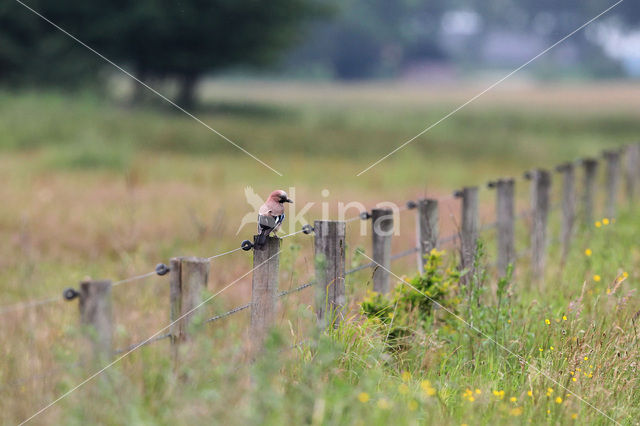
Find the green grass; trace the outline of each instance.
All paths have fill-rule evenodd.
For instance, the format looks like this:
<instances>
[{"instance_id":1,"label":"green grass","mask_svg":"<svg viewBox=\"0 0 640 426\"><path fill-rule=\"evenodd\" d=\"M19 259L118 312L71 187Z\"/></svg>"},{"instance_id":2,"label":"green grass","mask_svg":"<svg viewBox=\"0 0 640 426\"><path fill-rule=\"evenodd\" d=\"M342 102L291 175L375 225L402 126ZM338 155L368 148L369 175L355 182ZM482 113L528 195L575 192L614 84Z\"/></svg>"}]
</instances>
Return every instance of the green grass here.
<instances>
[{"instance_id":1,"label":"green grass","mask_svg":"<svg viewBox=\"0 0 640 426\"><path fill-rule=\"evenodd\" d=\"M234 248L252 233L248 228L235 235L239 220L249 209L242 192L250 184L262 195L275 187L296 187L296 206L325 201L333 215L338 202L360 201L369 208L383 200L402 202L425 195L447 195L451 189L558 163L638 140L640 129L634 86L608 87L562 89L545 87L479 100L361 177L354 175L476 93L473 88L446 93L432 89L327 87L309 88L216 84L211 91L215 100L196 114L285 174L279 178L190 119L159 105L131 108L87 94L6 93L0 94L0 239L0 284L3 305L55 295L86 277L119 279L152 270L155 264L178 255L207 256ZM350 315L337 331L317 335L309 291L284 299L276 330L264 355L253 365L245 361L247 312L211 326L195 325L193 342L184 346L181 365L175 372L167 340L139 350L38 417L37 424L388 424L496 424L547 423L606 424L606 418L563 390L561 405L554 402L561 388L444 311L427 312L429 321L418 321L408 312L404 326L411 331L401 352L388 340L386 327L361 315L359 305L371 284L368 271L347 279ZM624 425L639 417L638 330L631 319L640 308L635 294L640 276L639 224L636 213L624 211L615 225L581 231L565 266L560 268L558 246L552 241L545 280L531 280L526 262L520 265L498 307L497 283L492 270L484 286L471 294L456 288L451 301L456 313ZM3 423L18 423L77 384L95 370L77 365L85 343L79 334L76 302L61 303L4 317L0 369L0 417ZM168 322L168 280L155 278L114 288L115 346L122 347L145 338ZM312 239L299 235L286 241L280 272L281 289L307 281L313 273ZM240 252L212 262L210 291L218 290L250 269L250 255ZM251 279L245 279L203 308L202 316L211 316L249 300ZM413 211L400 215L401 234L394 238L394 253L415 244ZM357 236L358 222L349 225L347 263L357 260L356 248L369 249L369 236ZM491 221L493 192L481 191L483 218ZM393 264L394 273L414 275L415 258ZM453 231L449 216L456 213L451 204L442 210L443 232ZM622 271L631 274L612 295L605 292ZM523 204L528 198L528 185L518 180L516 193ZM487 263L493 262L493 233L486 232ZM519 225L518 250L527 246L525 226ZM550 236L558 236L558 216L553 214ZM320 204L306 214L308 221L320 216ZM456 257L449 251L446 260L454 267ZM570 379L581 368L579 380Z\"/></svg>"}]
</instances>

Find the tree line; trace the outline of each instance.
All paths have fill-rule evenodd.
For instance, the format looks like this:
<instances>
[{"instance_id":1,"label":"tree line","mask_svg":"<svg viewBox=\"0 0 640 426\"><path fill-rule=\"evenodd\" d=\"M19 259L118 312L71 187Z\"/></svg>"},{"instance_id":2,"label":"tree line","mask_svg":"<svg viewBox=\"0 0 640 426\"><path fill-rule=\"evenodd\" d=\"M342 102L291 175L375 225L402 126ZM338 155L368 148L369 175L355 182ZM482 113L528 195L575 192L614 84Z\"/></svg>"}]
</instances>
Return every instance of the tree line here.
<instances>
[{"instance_id":1,"label":"tree line","mask_svg":"<svg viewBox=\"0 0 640 426\"><path fill-rule=\"evenodd\" d=\"M391 75L408 62L418 59L446 60L460 63L477 61L477 47L484 36L495 29L540 32L541 39L552 43L573 30L612 4L610 0L375 0L111 0L107 1L25 0L28 5L114 61L126 67L143 81L171 79L178 82L178 101L188 106L192 103L195 85L203 75L240 66L261 69L280 62L289 73L309 73L309 64L320 64L334 78L352 79ZM12 87L27 85L52 85L58 87L71 87L94 81L103 74L105 63L17 2L8 0L0 4L0 83ZM442 38L443 18L457 10L470 11L482 19L466 49L451 51ZM629 29L640 21L640 2L626 0L601 19ZM570 40L585 55L597 49L582 31Z\"/></svg>"}]
</instances>

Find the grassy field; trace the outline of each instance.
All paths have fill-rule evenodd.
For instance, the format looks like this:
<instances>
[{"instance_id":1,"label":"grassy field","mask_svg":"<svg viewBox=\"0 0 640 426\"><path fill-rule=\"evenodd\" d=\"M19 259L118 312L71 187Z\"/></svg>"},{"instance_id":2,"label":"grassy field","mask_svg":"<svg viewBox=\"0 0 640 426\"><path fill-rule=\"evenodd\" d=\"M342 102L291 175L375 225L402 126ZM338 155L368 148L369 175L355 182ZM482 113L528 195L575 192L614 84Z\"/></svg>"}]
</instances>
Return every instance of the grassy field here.
<instances>
[{"instance_id":1,"label":"grassy field","mask_svg":"<svg viewBox=\"0 0 640 426\"><path fill-rule=\"evenodd\" d=\"M263 196L275 188L294 188L297 212L308 202L315 203L304 216L310 222L321 215L323 206L336 218L339 203L357 202L369 208L382 201L403 202L423 196L445 196L465 184L481 185L498 176L521 176L523 170L554 165L638 140L640 133L640 86L620 83L595 86L543 86L515 85L492 92L428 132L406 148L358 178L357 173L480 91L481 87L422 88L400 85L302 86L262 82L212 83L204 84L199 117L279 171L282 177L255 162L190 118L161 105L133 108L89 94L0 93L0 237L1 306L56 295L85 277L119 279L153 270L155 264L180 255L208 256L234 248L253 234L253 224L237 232L242 216L252 211L243 194L247 185ZM624 209L616 223L582 231L565 266L558 264L558 246L552 242L549 267L545 278L532 281L525 261L500 297L492 269L472 293L453 284L443 300L452 310L529 363L524 363L440 309L420 319L409 306L397 316L400 338L388 339L391 323L359 314L372 277L365 271L348 279L351 320L334 333L317 337L317 346L307 345L312 333L311 291L286 299L266 359L253 366L242 363L246 312L212 326L196 326L199 338L186 348L181 371L173 372L166 340L138 351L37 418L37 424L247 424L369 424L430 424L609 423L608 418L553 382L557 381L622 424L634 424L639 414L637 299L635 294L640 276L639 224L636 211ZM0 416L3 424L19 423L86 377L93 370L78 364L82 343L77 330L77 306L59 301L39 308L3 314ZM156 277L114 288L115 345L120 348L149 336L168 323L168 279ZM300 234L285 241L281 267L280 288L294 287L313 276L313 240ZM251 269L251 255L243 251L213 261L209 291L214 292ZM203 317L211 316L250 299L250 276L201 309ZM394 239L394 253L415 245L415 225L412 211L397 216L399 234ZM367 262L354 253L359 246L369 253L369 235L361 235L358 221L349 224L347 263ZM458 202L449 199L441 208L443 234L455 230ZM492 192L481 190L483 223L493 221ZM415 276L414 257L393 264L394 273ZM524 207L529 193L524 180L518 180L519 203ZM486 233L487 260L493 262L492 234ZM443 263L455 265L455 250L448 248ZM519 227L521 249L526 248L526 222ZM557 236L558 212L552 218L553 238Z\"/></svg>"}]
</instances>

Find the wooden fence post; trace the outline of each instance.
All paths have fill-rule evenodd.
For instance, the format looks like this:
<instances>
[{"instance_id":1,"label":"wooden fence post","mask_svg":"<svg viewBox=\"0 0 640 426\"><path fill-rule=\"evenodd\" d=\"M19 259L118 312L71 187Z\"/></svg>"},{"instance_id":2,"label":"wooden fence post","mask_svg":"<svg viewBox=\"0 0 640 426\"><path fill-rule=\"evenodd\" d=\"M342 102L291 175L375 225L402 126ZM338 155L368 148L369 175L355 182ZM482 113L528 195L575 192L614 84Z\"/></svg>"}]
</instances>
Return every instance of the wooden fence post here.
<instances>
[{"instance_id":1,"label":"wooden fence post","mask_svg":"<svg viewBox=\"0 0 640 426\"><path fill-rule=\"evenodd\" d=\"M336 328L339 323L343 314L342 310L345 305L345 245L346 225L345 221L315 221L314 225L315 237L314 241L316 262L316 309L319 326L324 329L327 323L327 315L330 323Z\"/></svg>"},{"instance_id":2,"label":"wooden fence post","mask_svg":"<svg viewBox=\"0 0 640 426\"><path fill-rule=\"evenodd\" d=\"M549 202L549 195L551 183L551 176L549 172L545 170L537 170L531 173L532 183L531 196L532 218L531 244L532 256L532 272L534 280L542 280L545 268L547 237L547 226L550 203Z\"/></svg>"},{"instance_id":3,"label":"wooden fence post","mask_svg":"<svg viewBox=\"0 0 640 426\"><path fill-rule=\"evenodd\" d=\"M562 174L563 183L562 184L562 226L561 230L562 246L562 258L561 262L564 264L569 251L573 234L573 229L575 221L576 210L575 201L575 178L574 165L570 163L566 163L557 167L557 171Z\"/></svg>"},{"instance_id":4,"label":"wooden fence post","mask_svg":"<svg viewBox=\"0 0 640 426\"><path fill-rule=\"evenodd\" d=\"M606 206L605 213L608 218L615 218L617 203L619 196L620 166L620 151L604 151L603 155L607 162L606 188L607 194Z\"/></svg>"},{"instance_id":5,"label":"wooden fence post","mask_svg":"<svg viewBox=\"0 0 640 426\"><path fill-rule=\"evenodd\" d=\"M210 262L206 259L193 257L181 257L170 259L170 296L171 318L172 325L170 330L172 347L174 359L177 364L178 350L178 345L188 340L189 327L194 317L195 312L190 312L202 302L203 293L207 286Z\"/></svg>"},{"instance_id":6,"label":"wooden fence post","mask_svg":"<svg viewBox=\"0 0 640 426\"><path fill-rule=\"evenodd\" d=\"M593 222L593 215L596 186L596 177L598 166L598 160L589 158L583 160L582 163L584 170L584 185L583 192L582 213L584 224L588 226Z\"/></svg>"},{"instance_id":7,"label":"wooden fence post","mask_svg":"<svg viewBox=\"0 0 640 426\"><path fill-rule=\"evenodd\" d=\"M473 267L476 253L479 227L478 204L478 187L465 187L460 191L456 192L455 196L462 199L461 216L461 244L460 251L461 269L469 271L461 278L461 283L465 285L469 284L474 273Z\"/></svg>"},{"instance_id":8,"label":"wooden fence post","mask_svg":"<svg viewBox=\"0 0 640 426\"><path fill-rule=\"evenodd\" d=\"M276 316L276 306L278 289L279 255L281 243L281 239L274 237L267 237L266 245L260 250L254 250L253 262L254 270L252 276L251 317L249 336L252 347L251 350L254 355L263 349L264 344L264 340L270 328L274 325ZM254 236L254 242L257 240L258 236Z\"/></svg>"},{"instance_id":9,"label":"wooden fence post","mask_svg":"<svg viewBox=\"0 0 640 426\"><path fill-rule=\"evenodd\" d=\"M113 326L112 317L111 294L112 284L110 280L88 280L80 283L79 298L80 321L91 343L94 362L106 361L112 357L112 340Z\"/></svg>"},{"instance_id":10,"label":"wooden fence post","mask_svg":"<svg viewBox=\"0 0 640 426\"><path fill-rule=\"evenodd\" d=\"M419 274L424 273L424 269L426 262L426 257L432 249L437 248L439 235L439 224L438 201L433 199L420 199L417 204L417 241L419 250L417 259Z\"/></svg>"},{"instance_id":11,"label":"wooden fence post","mask_svg":"<svg viewBox=\"0 0 640 426\"><path fill-rule=\"evenodd\" d=\"M638 195L638 187L640 183L640 142L627 147L625 169L625 176L627 196L630 205L634 203L636 195Z\"/></svg>"},{"instance_id":12,"label":"wooden fence post","mask_svg":"<svg viewBox=\"0 0 640 426\"><path fill-rule=\"evenodd\" d=\"M373 291L383 294L389 293L390 287L390 276L389 272L391 260L391 239L393 231L393 213L391 209L373 209L371 213L372 227L373 260L377 263L374 267L373 278Z\"/></svg>"},{"instance_id":13,"label":"wooden fence post","mask_svg":"<svg viewBox=\"0 0 640 426\"><path fill-rule=\"evenodd\" d=\"M515 179L502 179L490 183L488 187L496 189L496 205L497 227L497 266L499 273L503 276L506 272L509 265L515 263L515 237L514 233L515 211L514 191Z\"/></svg>"}]
</instances>

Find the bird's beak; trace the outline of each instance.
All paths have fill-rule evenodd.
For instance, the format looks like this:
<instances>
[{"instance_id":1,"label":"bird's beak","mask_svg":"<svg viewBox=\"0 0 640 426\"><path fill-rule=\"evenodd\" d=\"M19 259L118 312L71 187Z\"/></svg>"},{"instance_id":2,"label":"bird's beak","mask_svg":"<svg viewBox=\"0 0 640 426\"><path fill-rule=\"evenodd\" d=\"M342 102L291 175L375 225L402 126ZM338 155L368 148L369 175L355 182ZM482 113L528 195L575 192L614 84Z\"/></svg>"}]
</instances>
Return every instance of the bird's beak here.
<instances>
[{"instance_id":1,"label":"bird's beak","mask_svg":"<svg viewBox=\"0 0 640 426\"><path fill-rule=\"evenodd\" d=\"M293 203L293 200L289 199L288 197L285 201L285 202L292 203Z\"/></svg>"}]
</instances>

